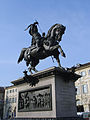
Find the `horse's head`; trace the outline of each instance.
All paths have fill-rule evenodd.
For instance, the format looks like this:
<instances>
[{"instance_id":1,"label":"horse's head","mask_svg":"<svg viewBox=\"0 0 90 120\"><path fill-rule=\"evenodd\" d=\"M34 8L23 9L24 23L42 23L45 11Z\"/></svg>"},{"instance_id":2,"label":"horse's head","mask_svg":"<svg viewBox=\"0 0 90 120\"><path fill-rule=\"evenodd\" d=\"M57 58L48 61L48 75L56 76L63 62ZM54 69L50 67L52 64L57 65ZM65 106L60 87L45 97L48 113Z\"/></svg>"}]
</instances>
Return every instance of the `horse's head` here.
<instances>
[{"instance_id":1,"label":"horse's head","mask_svg":"<svg viewBox=\"0 0 90 120\"><path fill-rule=\"evenodd\" d=\"M56 40L60 42L61 40L61 38L65 31L66 27L61 24L56 24L52 26L49 30L47 36L48 37L54 38Z\"/></svg>"}]
</instances>

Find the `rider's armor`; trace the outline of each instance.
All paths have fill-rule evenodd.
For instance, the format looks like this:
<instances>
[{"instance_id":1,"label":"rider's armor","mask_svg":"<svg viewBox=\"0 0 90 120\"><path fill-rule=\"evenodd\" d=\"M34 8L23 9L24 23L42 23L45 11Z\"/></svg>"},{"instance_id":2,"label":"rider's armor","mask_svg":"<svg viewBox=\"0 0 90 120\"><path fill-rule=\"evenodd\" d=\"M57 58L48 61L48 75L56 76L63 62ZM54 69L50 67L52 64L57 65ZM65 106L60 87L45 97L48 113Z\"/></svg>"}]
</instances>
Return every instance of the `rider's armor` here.
<instances>
[{"instance_id":1,"label":"rider's armor","mask_svg":"<svg viewBox=\"0 0 90 120\"><path fill-rule=\"evenodd\" d=\"M32 23L29 31L29 33L32 37L32 40L31 45L35 45L36 47L40 47L41 46L40 43L41 36L39 32L38 33L38 29L36 23L33 24Z\"/></svg>"}]
</instances>

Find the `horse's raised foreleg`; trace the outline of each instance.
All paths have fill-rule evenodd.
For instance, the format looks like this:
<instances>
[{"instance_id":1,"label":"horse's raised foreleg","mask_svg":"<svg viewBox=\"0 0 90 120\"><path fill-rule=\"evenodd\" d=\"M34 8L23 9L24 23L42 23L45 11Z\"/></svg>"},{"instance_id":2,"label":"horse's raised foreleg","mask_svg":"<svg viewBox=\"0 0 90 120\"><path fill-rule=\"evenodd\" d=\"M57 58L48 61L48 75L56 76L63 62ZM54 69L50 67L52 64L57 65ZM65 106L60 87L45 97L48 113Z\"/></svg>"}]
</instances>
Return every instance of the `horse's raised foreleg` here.
<instances>
[{"instance_id":1,"label":"horse's raised foreleg","mask_svg":"<svg viewBox=\"0 0 90 120\"><path fill-rule=\"evenodd\" d=\"M61 66L59 57L59 55L56 59L59 67L61 68Z\"/></svg>"},{"instance_id":2,"label":"horse's raised foreleg","mask_svg":"<svg viewBox=\"0 0 90 120\"><path fill-rule=\"evenodd\" d=\"M56 57L56 58L59 68L61 68L62 70L66 70L61 66L59 56Z\"/></svg>"},{"instance_id":3,"label":"horse's raised foreleg","mask_svg":"<svg viewBox=\"0 0 90 120\"><path fill-rule=\"evenodd\" d=\"M67 57L66 56L60 45L59 46L60 52L63 57Z\"/></svg>"}]
</instances>

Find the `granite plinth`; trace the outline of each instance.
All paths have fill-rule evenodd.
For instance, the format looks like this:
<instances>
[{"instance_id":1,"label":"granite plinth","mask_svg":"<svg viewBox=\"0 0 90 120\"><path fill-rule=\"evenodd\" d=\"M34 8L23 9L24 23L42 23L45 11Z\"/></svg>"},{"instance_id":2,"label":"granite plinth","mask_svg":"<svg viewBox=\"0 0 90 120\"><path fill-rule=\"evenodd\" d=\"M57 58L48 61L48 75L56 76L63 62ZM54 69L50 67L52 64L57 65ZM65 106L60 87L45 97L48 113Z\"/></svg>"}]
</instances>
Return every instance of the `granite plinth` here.
<instances>
[{"instance_id":1,"label":"granite plinth","mask_svg":"<svg viewBox=\"0 0 90 120\"><path fill-rule=\"evenodd\" d=\"M30 118L34 119L45 118L55 118L72 117L77 117L76 102L75 96L76 94L75 87L74 83L80 76L72 72L62 69L56 67L52 67L52 68L47 69L36 73L31 76L35 77L34 76L38 78L40 82L33 87L29 86L29 84L22 78L11 82L18 87L18 96L17 103L18 101L17 109L16 118L25 118L30 119Z\"/></svg>"}]
</instances>

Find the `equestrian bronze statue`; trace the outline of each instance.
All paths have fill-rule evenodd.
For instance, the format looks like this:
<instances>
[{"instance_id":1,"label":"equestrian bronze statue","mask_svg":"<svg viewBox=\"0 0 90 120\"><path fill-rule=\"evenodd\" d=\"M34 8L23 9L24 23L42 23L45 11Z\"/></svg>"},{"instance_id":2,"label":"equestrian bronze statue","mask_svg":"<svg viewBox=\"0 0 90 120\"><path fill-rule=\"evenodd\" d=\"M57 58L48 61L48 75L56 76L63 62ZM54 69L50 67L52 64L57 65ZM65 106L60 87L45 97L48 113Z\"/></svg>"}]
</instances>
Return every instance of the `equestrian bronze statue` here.
<instances>
[{"instance_id":1,"label":"equestrian bronze statue","mask_svg":"<svg viewBox=\"0 0 90 120\"><path fill-rule=\"evenodd\" d=\"M38 31L38 22L34 22L34 23L28 26L25 30L25 32L28 28L29 29L29 33L32 37L32 39L31 46L27 48L23 48L19 57L18 62L19 63L24 59L26 61L26 65L29 66L30 64L29 70L32 74L32 70L36 72L37 72L36 68L35 68L37 64L38 66L39 60L44 59L50 56L52 56L57 60L59 67L61 67L62 68L60 63L59 56L60 52L62 56L65 57L66 57L65 54L62 49L60 45L59 44L60 40L61 41L63 33L64 34L66 27L61 24L56 24L51 27L48 31L47 35L45 37L45 33L44 32L41 36L40 33Z\"/></svg>"}]
</instances>

